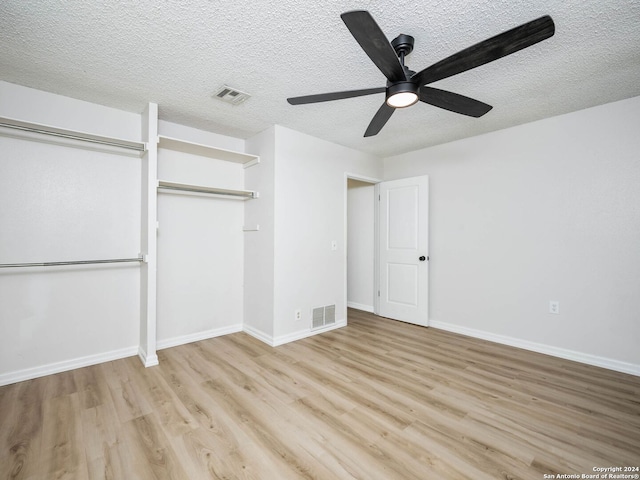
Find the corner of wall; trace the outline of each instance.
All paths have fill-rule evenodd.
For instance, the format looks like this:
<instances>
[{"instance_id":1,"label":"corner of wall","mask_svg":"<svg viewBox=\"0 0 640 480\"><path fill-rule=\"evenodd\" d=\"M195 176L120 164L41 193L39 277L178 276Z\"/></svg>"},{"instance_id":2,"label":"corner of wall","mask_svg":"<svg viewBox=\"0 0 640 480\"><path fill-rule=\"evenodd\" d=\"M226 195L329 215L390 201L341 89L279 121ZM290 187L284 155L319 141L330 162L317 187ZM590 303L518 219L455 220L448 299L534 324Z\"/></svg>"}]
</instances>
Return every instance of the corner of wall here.
<instances>
[{"instance_id":1,"label":"corner of wall","mask_svg":"<svg viewBox=\"0 0 640 480\"><path fill-rule=\"evenodd\" d=\"M244 214L244 226L259 226L259 230L244 232L244 272L243 329L248 333L268 343L273 335L274 311L274 208L275 186L274 182L275 160L275 126L270 128L246 140L245 145L246 152L260 156L260 163L252 166L245 170L245 188L259 192L259 198L248 201L245 205Z\"/></svg>"}]
</instances>

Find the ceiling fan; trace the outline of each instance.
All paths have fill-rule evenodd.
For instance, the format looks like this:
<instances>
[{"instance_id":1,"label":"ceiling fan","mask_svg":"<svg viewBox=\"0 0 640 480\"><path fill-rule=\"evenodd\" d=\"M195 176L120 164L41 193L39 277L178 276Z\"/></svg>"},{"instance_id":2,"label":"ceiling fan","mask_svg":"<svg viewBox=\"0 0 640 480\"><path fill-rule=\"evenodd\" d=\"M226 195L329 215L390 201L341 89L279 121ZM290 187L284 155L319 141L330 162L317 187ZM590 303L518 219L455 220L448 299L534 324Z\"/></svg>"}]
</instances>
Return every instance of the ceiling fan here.
<instances>
[{"instance_id":1,"label":"ceiling fan","mask_svg":"<svg viewBox=\"0 0 640 480\"><path fill-rule=\"evenodd\" d=\"M386 99L373 118L364 134L365 138L379 133L396 109L411 106L419 101L460 114L478 118L487 113L493 107L482 102L459 94L430 87L426 85L488 63L528 47L553 36L555 29L554 21L547 15L514 28L467 48L432 65L417 73L409 69L404 62L406 56L413 50L414 38L409 35L401 34L390 42L368 11L350 11L340 15L349 30L365 52L387 78L387 86L383 87L310 95L290 98L286 100L292 105L315 103L356 97L379 93L386 93Z\"/></svg>"}]
</instances>

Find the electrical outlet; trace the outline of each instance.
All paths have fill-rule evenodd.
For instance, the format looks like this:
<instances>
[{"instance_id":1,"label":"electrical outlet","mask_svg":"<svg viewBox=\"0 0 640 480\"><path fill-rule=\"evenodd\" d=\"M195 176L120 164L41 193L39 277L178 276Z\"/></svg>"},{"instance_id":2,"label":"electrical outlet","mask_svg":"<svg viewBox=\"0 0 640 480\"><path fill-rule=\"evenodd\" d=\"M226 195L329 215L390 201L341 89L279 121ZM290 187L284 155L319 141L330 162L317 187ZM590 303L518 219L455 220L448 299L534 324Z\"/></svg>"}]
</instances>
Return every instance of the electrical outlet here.
<instances>
[{"instance_id":1,"label":"electrical outlet","mask_svg":"<svg viewBox=\"0 0 640 480\"><path fill-rule=\"evenodd\" d=\"M297 321L301 320L302 316L301 313L301 309L300 311L299 309L295 311L295 320Z\"/></svg>"},{"instance_id":2,"label":"electrical outlet","mask_svg":"<svg viewBox=\"0 0 640 480\"><path fill-rule=\"evenodd\" d=\"M559 301L550 301L549 304L549 313L552 314L559 314Z\"/></svg>"}]
</instances>

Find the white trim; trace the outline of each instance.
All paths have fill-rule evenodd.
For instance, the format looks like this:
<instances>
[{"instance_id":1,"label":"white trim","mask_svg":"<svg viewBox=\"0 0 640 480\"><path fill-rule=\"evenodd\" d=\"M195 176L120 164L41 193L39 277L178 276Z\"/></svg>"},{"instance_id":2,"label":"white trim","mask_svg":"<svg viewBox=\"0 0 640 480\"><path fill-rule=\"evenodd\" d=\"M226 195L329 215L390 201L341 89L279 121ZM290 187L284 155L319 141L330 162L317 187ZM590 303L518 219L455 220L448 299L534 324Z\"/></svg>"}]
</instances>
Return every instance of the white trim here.
<instances>
[{"instance_id":1,"label":"white trim","mask_svg":"<svg viewBox=\"0 0 640 480\"><path fill-rule=\"evenodd\" d=\"M77 358L26 369L0 374L0 386L7 385L19 382L89 366L120 359L135 356L138 351L138 347L135 346L126 348Z\"/></svg>"},{"instance_id":2,"label":"white trim","mask_svg":"<svg viewBox=\"0 0 640 480\"><path fill-rule=\"evenodd\" d=\"M134 347L127 348L63 361L17 371L0 374L0 386L6 385L54 374L134 356L138 356L146 368L160 364L157 355L148 356L142 347ZM242 324L238 324L228 327L220 328L159 341L157 343L157 348L162 349L206 339L242 331Z\"/></svg>"},{"instance_id":3,"label":"white trim","mask_svg":"<svg viewBox=\"0 0 640 480\"><path fill-rule=\"evenodd\" d=\"M277 346L316 335L317 334L324 333L329 331L347 326L347 320L336 321L335 324L312 330L308 330L296 332L278 337L275 338L273 346Z\"/></svg>"},{"instance_id":4,"label":"white trim","mask_svg":"<svg viewBox=\"0 0 640 480\"><path fill-rule=\"evenodd\" d=\"M271 346L274 346L273 341L273 337L253 327L246 325L243 326L243 331L249 335Z\"/></svg>"},{"instance_id":5,"label":"white trim","mask_svg":"<svg viewBox=\"0 0 640 480\"><path fill-rule=\"evenodd\" d=\"M429 325L434 328L460 334L493 342L553 356L629 374L640 376L640 365L621 361L613 359L590 354L547 345L479 330L439 321L431 320Z\"/></svg>"},{"instance_id":6,"label":"white trim","mask_svg":"<svg viewBox=\"0 0 640 480\"><path fill-rule=\"evenodd\" d=\"M231 326L218 328L186 335L160 340L157 341L157 348L158 350L177 346L208 339L234 333L243 331L242 324L237 324Z\"/></svg>"},{"instance_id":7,"label":"white trim","mask_svg":"<svg viewBox=\"0 0 640 480\"><path fill-rule=\"evenodd\" d=\"M273 347L275 347L298 340L313 336L317 334L324 333L339 328L347 326L347 321L344 319L337 321L332 325L312 330L304 330L276 337L268 335L252 327L244 326L243 331L257 339Z\"/></svg>"},{"instance_id":8,"label":"white trim","mask_svg":"<svg viewBox=\"0 0 640 480\"><path fill-rule=\"evenodd\" d=\"M345 172L345 178L347 179L351 179L364 182L367 183L375 184L383 181L381 180L383 179L372 177L370 177L358 174L357 173Z\"/></svg>"},{"instance_id":9,"label":"white trim","mask_svg":"<svg viewBox=\"0 0 640 480\"><path fill-rule=\"evenodd\" d=\"M379 233L380 215L380 183L374 184L374 256L373 260L374 264L374 272L373 313L377 315L379 314L380 297L380 239Z\"/></svg>"},{"instance_id":10,"label":"white trim","mask_svg":"<svg viewBox=\"0 0 640 480\"><path fill-rule=\"evenodd\" d=\"M138 349L138 356L146 368L158 365L159 364L159 360L158 359L157 354L153 353L155 354L148 356L145 350L144 350L141 345Z\"/></svg>"},{"instance_id":11,"label":"white trim","mask_svg":"<svg viewBox=\"0 0 640 480\"><path fill-rule=\"evenodd\" d=\"M371 305L366 305L354 302L351 302L347 301L347 307L371 313L374 313L374 307Z\"/></svg>"}]
</instances>

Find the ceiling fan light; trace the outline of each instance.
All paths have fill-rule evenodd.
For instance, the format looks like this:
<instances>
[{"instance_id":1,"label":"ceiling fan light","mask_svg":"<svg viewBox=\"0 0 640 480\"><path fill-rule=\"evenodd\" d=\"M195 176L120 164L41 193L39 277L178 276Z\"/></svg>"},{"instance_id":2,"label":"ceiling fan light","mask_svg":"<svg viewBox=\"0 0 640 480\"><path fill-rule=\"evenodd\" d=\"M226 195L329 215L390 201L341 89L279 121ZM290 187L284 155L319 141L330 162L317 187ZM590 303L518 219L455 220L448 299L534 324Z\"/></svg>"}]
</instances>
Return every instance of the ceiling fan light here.
<instances>
[{"instance_id":1,"label":"ceiling fan light","mask_svg":"<svg viewBox=\"0 0 640 480\"><path fill-rule=\"evenodd\" d=\"M418 97L415 93L411 92L399 92L387 98L386 102L390 106L396 108L404 108L410 106L414 104L418 101Z\"/></svg>"},{"instance_id":2,"label":"ceiling fan light","mask_svg":"<svg viewBox=\"0 0 640 480\"><path fill-rule=\"evenodd\" d=\"M419 86L411 82L400 82L387 87L386 98L386 102L390 107L397 108L404 108L415 104L419 99L418 91Z\"/></svg>"}]
</instances>

